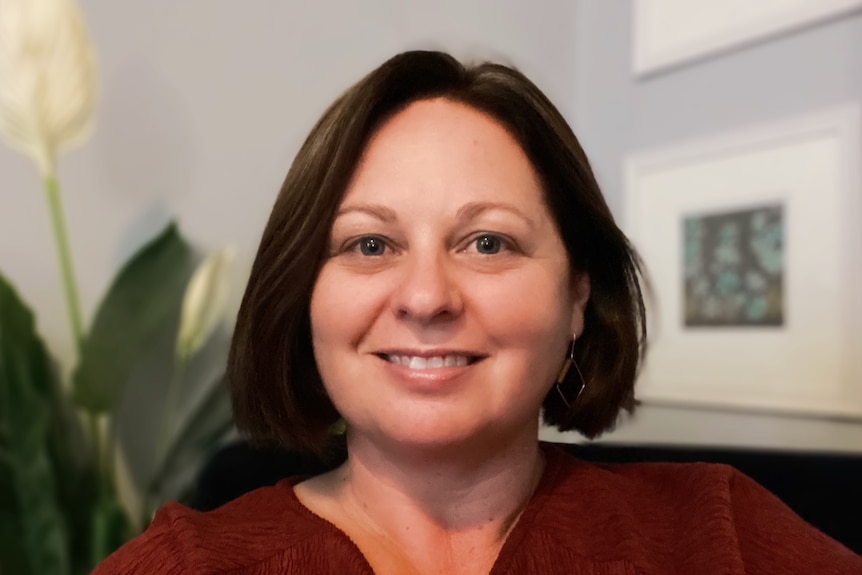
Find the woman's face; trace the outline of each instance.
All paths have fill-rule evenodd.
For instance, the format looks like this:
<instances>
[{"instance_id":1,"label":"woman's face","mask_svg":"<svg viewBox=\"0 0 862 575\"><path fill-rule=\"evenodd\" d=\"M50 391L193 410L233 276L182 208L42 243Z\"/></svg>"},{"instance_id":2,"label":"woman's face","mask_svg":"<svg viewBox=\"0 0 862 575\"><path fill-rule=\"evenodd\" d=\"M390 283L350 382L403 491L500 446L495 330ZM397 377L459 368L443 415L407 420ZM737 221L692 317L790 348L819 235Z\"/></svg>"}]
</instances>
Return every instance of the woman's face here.
<instances>
[{"instance_id":1,"label":"woman's face","mask_svg":"<svg viewBox=\"0 0 862 575\"><path fill-rule=\"evenodd\" d=\"M311 299L311 320L315 359L330 397L355 434L416 446L453 444L466 439L536 432L539 408L565 358L572 333L581 333L589 285L587 276L572 277L565 248L544 200L538 177L518 143L493 119L467 106L442 99L416 102L387 122L372 139L341 204L331 232L330 253L321 270Z\"/></svg>"}]
</instances>

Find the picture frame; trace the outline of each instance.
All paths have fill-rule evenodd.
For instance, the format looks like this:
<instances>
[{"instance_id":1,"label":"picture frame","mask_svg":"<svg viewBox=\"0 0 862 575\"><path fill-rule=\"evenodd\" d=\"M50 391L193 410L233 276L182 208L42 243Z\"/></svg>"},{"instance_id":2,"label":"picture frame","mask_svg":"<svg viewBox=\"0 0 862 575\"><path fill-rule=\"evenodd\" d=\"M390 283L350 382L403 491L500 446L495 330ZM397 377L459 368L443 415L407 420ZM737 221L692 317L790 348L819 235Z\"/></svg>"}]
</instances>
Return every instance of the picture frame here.
<instances>
[{"instance_id":1,"label":"picture frame","mask_svg":"<svg viewBox=\"0 0 862 575\"><path fill-rule=\"evenodd\" d=\"M726 0L632 0L632 64L635 75L641 77L654 74L669 68L719 53L726 50L752 44L782 33L786 33L814 23L847 14L862 8L862 0Z\"/></svg>"},{"instance_id":2,"label":"picture frame","mask_svg":"<svg viewBox=\"0 0 862 575\"><path fill-rule=\"evenodd\" d=\"M653 299L648 307L649 350L636 387L638 398L650 402L773 411L840 418L862 418L862 224L862 179L859 167L862 162L862 113L855 102L763 125L633 154L625 160L624 228L644 261ZM713 299L705 309L723 321L700 323L689 314L690 303L705 294ZM771 322L763 320L767 301L778 299L780 309ZM754 311L754 321L740 320L740 310ZM756 277L769 275L770 267L779 278L771 282ZM772 252L763 251L763 241L773 241ZM772 263L763 264L762 254L772 254Z\"/></svg>"}]
</instances>

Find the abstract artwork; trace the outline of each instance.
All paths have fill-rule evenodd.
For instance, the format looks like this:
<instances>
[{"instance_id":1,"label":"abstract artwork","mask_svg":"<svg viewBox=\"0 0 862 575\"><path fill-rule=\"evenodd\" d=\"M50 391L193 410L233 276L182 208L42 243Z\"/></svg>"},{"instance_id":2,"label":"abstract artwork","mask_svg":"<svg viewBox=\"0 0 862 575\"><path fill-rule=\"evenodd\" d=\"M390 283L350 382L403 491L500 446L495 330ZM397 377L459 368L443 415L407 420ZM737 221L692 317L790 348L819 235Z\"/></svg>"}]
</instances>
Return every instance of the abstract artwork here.
<instances>
[{"instance_id":1,"label":"abstract artwork","mask_svg":"<svg viewBox=\"0 0 862 575\"><path fill-rule=\"evenodd\" d=\"M683 217L681 234L683 242L683 317L685 327L703 327L782 326L784 322L784 224L781 204L720 213L689 215Z\"/></svg>"},{"instance_id":2,"label":"abstract artwork","mask_svg":"<svg viewBox=\"0 0 862 575\"><path fill-rule=\"evenodd\" d=\"M862 418L862 253L862 162L862 111L856 102L631 154L625 162L625 229L644 263L649 284L647 318L649 341L646 359L636 384L641 401L732 409L769 410L816 416Z\"/></svg>"}]
</instances>

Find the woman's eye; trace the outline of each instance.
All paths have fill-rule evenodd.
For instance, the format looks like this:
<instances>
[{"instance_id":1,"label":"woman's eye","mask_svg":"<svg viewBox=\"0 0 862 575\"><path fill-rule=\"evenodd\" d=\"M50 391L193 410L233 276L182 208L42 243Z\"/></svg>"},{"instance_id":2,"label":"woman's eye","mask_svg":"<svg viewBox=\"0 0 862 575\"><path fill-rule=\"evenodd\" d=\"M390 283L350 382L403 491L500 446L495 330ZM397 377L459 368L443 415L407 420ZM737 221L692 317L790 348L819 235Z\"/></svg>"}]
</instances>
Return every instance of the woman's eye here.
<instances>
[{"instance_id":1,"label":"woman's eye","mask_svg":"<svg viewBox=\"0 0 862 575\"><path fill-rule=\"evenodd\" d=\"M474 240L478 253L485 255L491 255L499 253L504 246L503 241L499 236L488 234L484 234Z\"/></svg>"},{"instance_id":2,"label":"woman's eye","mask_svg":"<svg viewBox=\"0 0 862 575\"><path fill-rule=\"evenodd\" d=\"M356 244L362 255L369 256L379 256L383 255L386 249L386 243L382 238L375 236L366 236L359 239Z\"/></svg>"}]
</instances>

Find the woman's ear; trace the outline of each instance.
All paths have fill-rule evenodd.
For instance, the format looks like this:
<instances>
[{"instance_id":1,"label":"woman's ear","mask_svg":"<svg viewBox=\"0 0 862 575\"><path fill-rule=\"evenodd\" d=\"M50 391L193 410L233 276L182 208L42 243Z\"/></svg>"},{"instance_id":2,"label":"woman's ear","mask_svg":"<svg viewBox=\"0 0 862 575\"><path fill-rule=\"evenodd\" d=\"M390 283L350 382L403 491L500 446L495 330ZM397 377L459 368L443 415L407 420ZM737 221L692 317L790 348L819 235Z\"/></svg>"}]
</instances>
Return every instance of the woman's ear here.
<instances>
[{"instance_id":1,"label":"woman's ear","mask_svg":"<svg viewBox=\"0 0 862 575\"><path fill-rule=\"evenodd\" d=\"M573 273L572 286L571 285L573 307L571 333L580 335L583 331L584 327L584 312L590 296L591 290L591 286L589 274L586 271Z\"/></svg>"}]
</instances>

